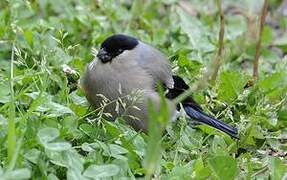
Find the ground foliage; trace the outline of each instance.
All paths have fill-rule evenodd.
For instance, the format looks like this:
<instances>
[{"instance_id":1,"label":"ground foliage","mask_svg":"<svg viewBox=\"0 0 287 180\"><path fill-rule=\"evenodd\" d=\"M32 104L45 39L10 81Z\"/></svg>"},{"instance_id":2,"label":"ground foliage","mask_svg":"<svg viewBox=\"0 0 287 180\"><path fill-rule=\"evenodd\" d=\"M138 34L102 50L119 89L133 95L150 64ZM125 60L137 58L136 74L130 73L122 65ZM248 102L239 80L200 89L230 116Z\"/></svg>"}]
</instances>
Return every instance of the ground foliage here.
<instances>
[{"instance_id":1,"label":"ground foliage","mask_svg":"<svg viewBox=\"0 0 287 180\"><path fill-rule=\"evenodd\" d=\"M81 74L86 64L93 59L92 48L97 49L102 41L111 34L122 32L132 35L162 50L172 63L173 70L190 84L195 83L204 73L212 68L212 61L215 57L218 47L219 17L215 2L208 0L179 1L173 0L136 1L124 0L117 1L107 0L32 0L1 0L0 5L0 172L0 179L100 179L125 179L142 177L146 174L163 179L204 179L208 177L212 179L283 179L286 174L287 109L286 105L287 81L287 58L287 31L286 6L278 0L270 1L266 26L263 32L258 81L248 88L244 88L252 74L252 62L254 58L258 22L263 1L253 0L224 0L222 4L225 16L224 56L219 76L215 84L207 86L193 95L208 113L238 127L240 134L240 140L236 141L213 129L203 126L195 129L188 126L186 118L180 118L178 122L169 125L159 146L160 134L155 128L151 128L151 137L136 132L121 122L111 123L87 115L91 110L81 90L71 91L62 67L65 63ZM158 115L151 113L151 117L160 121L166 116L162 112Z\"/></svg>"}]
</instances>

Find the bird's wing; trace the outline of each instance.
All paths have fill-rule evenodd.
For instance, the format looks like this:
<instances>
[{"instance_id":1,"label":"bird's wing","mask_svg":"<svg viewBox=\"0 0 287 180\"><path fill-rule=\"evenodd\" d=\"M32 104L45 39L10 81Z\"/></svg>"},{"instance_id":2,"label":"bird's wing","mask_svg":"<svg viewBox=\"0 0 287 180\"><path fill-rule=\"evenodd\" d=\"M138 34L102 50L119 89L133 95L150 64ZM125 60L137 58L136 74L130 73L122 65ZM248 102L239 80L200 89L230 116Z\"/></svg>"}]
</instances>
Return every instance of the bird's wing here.
<instances>
[{"instance_id":1,"label":"bird's wing","mask_svg":"<svg viewBox=\"0 0 287 180\"><path fill-rule=\"evenodd\" d=\"M174 87L172 89L168 89L166 96L169 99L174 99L184 92L185 90L189 89L189 87L184 81L181 77L177 76L174 75L173 78L174 83ZM182 103L184 106L185 104L199 111L203 111L202 107L191 97L193 96L188 96Z\"/></svg>"},{"instance_id":2,"label":"bird's wing","mask_svg":"<svg viewBox=\"0 0 287 180\"><path fill-rule=\"evenodd\" d=\"M174 85L174 83L172 75L172 70L170 65L168 61L161 52L154 48L146 44L140 42L139 47L140 51L140 55L138 59L137 59L139 66L140 66L148 72L153 78L155 82L154 81L155 86L158 83L163 83L164 86L170 89L172 89Z\"/></svg>"}]
</instances>

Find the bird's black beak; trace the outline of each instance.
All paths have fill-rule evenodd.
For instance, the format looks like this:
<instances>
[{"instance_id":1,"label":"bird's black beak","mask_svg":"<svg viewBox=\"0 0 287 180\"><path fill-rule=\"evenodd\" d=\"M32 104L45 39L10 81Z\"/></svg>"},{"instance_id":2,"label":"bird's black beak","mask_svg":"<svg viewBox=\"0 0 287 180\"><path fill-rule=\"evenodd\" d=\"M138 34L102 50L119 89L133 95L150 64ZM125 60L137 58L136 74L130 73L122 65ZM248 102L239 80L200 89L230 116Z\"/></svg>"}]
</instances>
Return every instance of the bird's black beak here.
<instances>
[{"instance_id":1,"label":"bird's black beak","mask_svg":"<svg viewBox=\"0 0 287 180\"><path fill-rule=\"evenodd\" d=\"M98 53L97 56L103 63L106 63L112 60L112 57L105 49L101 48Z\"/></svg>"}]
</instances>

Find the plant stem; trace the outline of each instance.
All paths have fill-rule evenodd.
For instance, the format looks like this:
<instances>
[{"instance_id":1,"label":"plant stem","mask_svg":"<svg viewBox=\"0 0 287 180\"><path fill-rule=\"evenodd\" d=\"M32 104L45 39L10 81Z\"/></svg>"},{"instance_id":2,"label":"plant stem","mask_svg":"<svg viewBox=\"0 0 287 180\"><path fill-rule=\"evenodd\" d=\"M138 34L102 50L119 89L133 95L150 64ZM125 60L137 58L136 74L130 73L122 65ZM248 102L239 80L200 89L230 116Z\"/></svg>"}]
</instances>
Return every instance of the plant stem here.
<instances>
[{"instance_id":1,"label":"plant stem","mask_svg":"<svg viewBox=\"0 0 287 180\"><path fill-rule=\"evenodd\" d=\"M9 167L8 165L7 171L12 171L14 168L16 164L17 159L19 155L20 149L23 142L23 136L20 138L19 138L16 144L14 150L15 148L14 153L12 157L10 162L9 163Z\"/></svg>"},{"instance_id":2,"label":"plant stem","mask_svg":"<svg viewBox=\"0 0 287 180\"><path fill-rule=\"evenodd\" d=\"M251 178L253 178L260 174L261 174L265 172L269 169L268 166L269 165L266 165L264 166L258 171L251 175Z\"/></svg>"},{"instance_id":3,"label":"plant stem","mask_svg":"<svg viewBox=\"0 0 287 180\"><path fill-rule=\"evenodd\" d=\"M15 148L16 144L15 124L15 106L14 91L13 86L14 88L14 73L13 69L14 61L14 50L15 46L13 42L11 55L10 72L9 80L10 86L10 105L9 110L8 129L8 161L9 163L12 161Z\"/></svg>"},{"instance_id":4,"label":"plant stem","mask_svg":"<svg viewBox=\"0 0 287 180\"><path fill-rule=\"evenodd\" d=\"M211 79L212 82L215 82L218 74L218 72L220 68L221 63L220 62L223 56L224 44L224 28L225 30L224 21L224 14L221 5L221 0L216 0L216 2L220 16L220 24L219 39L219 46L217 54L214 60L214 70Z\"/></svg>"},{"instance_id":5,"label":"plant stem","mask_svg":"<svg viewBox=\"0 0 287 180\"><path fill-rule=\"evenodd\" d=\"M258 78L258 72L259 58L260 54L261 40L264 27L265 23L265 19L267 14L268 2L268 0L264 0L264 4L262 10L261 19L260 17L260 22L259 33L256 45L256 49L254 61L253 70L253 80L257 80Z\"/></svg>"}]
</instances>

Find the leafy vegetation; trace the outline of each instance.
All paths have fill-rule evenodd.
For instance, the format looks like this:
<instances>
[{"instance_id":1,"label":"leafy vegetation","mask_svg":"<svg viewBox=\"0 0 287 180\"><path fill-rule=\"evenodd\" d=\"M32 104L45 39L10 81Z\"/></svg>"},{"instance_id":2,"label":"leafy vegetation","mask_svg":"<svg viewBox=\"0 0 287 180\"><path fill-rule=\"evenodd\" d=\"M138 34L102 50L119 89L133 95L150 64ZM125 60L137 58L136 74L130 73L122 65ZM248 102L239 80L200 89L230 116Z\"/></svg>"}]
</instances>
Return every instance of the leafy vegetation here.
<instances>
[{"instance_id":1,"label":"leafy vegetation","mask_svg":"<svg viewBox=\"0 0 287 180\"><path fill-rule=\"evenodd\" d=\"M173 66L173 70L191 84L196 83L205 72L213 68L211 64L217 54L220 23L215 1L201 0L184 1L180 0L156 0L152 1L138 0L133 1L127 0L114 1L110 0L40 0L36 1L20 0L1 0L0 5L0 172L0 179L130 179L147 176L162 179L233 179L286 179L287 129L287 70L287 31L286 5L279 0L270 0L268 14L262 36L259 66L259 79L249 88L244 87L252 77L253 62L261 9L263 4L263 0L223 0L222 5L225 16L224 52L217 82L192 94L208 113L238 127L240 131L240 140L236 141L217 131L205 126L191 127L183 116L175 123L169 125L160 142L160 132L153 128L150 136L135 132L121 121L113 123L89 116L91 111L82 91L78 89L70 93L70 84L62 70L65 63L80 73L84 71L85 65L93 59L92 49L97 47L108 36L114 33L124 33L132 35L162 50L170 60ZM158 116L152 111L151 116L156 122L164 124L165 113L161 112Z\"/></svg>"}]
</instances>

